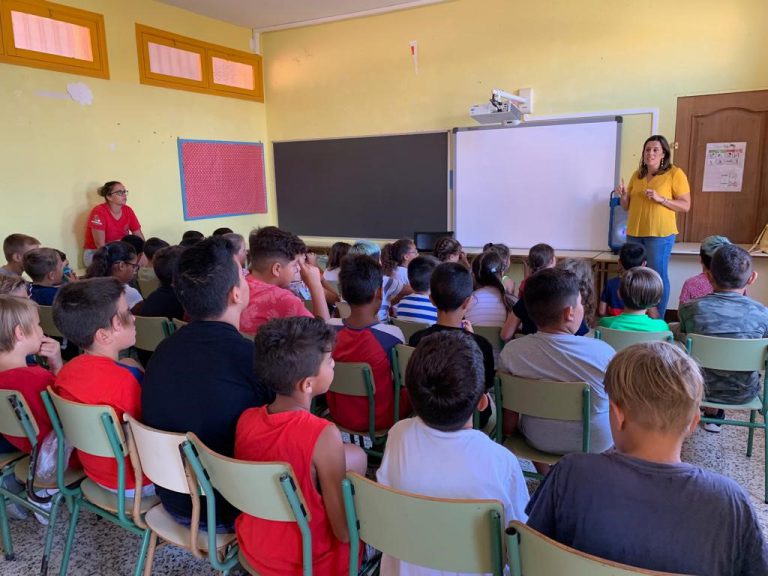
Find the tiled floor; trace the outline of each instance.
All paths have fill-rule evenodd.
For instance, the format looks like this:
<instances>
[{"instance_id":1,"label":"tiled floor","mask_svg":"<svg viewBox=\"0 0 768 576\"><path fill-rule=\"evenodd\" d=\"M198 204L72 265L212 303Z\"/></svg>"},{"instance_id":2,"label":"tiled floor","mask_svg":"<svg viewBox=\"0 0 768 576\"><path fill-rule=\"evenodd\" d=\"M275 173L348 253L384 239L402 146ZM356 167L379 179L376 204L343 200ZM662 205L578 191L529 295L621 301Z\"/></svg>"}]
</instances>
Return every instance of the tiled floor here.
<instances>
[{"instance_id":1,"label":"tiled floor","mask_svg":"<svg viewBox=\"0 0 768 576\"><path fill-rule=\"evenodd\" d=\"M763 503L763 481L764 439L761 433L756 433L753 457L748 459L745 455L747 431L741 428L725 427L720 434L712 434L699 429L684 446L683 459L735 479L747 490L758 513L764 533L768 536L768 505ZM68 573L72 576L112 576L132 574L139 547L138 538L87 512L82 512ZM6 562L0 558L0 575L5 576L25 576L38 573L44 528L31 518L23 521L13 519L11 526L16 555L16 561ZM153 574L169 576L215 575L205 560L196 560L192 555L169 546L158 548L155 558ZM59 566L68 516L65 510L57 524L54 550L51 560L50 574L56 574Z\"/></svg>"}]
</instances>

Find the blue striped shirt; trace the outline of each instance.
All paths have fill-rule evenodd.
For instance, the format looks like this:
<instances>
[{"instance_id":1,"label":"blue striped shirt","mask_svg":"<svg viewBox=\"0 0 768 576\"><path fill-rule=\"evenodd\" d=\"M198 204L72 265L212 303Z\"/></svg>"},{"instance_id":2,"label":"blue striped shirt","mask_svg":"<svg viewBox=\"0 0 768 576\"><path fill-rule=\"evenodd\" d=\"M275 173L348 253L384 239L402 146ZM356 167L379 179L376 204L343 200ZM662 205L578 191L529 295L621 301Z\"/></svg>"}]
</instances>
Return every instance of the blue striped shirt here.
<instances>
[{"instance_id":1,"label":"blue striped shirt","mask_svg":"<svg viewBox=\"0 0 768 576\"><path fill-rule=\"evenodd\" d=\"M412 294L403 298L396 306L396 315L398 319L433 324L437 321L437 311L427 295L419 294Z\"/></svg>"}]
</instances>

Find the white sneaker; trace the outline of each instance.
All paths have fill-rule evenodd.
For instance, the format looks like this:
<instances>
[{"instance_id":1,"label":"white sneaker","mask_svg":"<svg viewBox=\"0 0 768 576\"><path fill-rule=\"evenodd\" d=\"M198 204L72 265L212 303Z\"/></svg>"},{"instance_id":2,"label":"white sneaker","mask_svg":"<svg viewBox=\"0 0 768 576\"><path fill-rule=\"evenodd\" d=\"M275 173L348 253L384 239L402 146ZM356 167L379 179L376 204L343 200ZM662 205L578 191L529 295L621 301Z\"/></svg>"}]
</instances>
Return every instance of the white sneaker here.
<instances>
[{"instance_id":1,"label":"white sneaker","mask_svg":"<svg viewBox=\"0 0 768 576\"><path fill-rule=\"evenodd\" d=\"M703 426L704 430L713 433L720 433L721 431L721 427L723 427L719 424L714 423L710 422L707 422L703 424Z\"/></svg>"}]
</instances>

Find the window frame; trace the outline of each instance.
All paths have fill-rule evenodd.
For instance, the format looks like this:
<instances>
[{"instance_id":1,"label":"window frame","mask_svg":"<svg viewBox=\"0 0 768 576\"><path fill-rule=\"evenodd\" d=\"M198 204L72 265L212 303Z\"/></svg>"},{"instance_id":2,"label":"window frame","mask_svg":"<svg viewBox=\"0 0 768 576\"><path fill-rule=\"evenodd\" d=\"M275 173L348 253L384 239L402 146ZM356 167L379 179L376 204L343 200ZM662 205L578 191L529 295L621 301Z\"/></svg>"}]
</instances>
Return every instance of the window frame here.
<instances>
[{"instance_id":1,"label":"window frame","mask_svg":"<svg viewBox=\"0 0 768 576\"><path fill-rule=\"evenodd\" d=\"M38 68L60 72L109 79L108 57L104 17L100 14L42 0L0 0L0 62ZM89 29L93 61L84 60L15 47L11 12L15 11L84 27Z\"/></svg>"},{"instance_id":2,"label":"window frame","mask_svg":"<svg viewBox=\"0 0 768 576\"><path fill-rule=\"evenodd\" d=\"M201 41L162 30L135 23L140 83L148 85L242 99L264 103L262 56ZM203 80L199 81L156 73L150 70L149 47L150 42L202 54ZM254 75L254 88L251 90L215 83L213 77L212 57L219 58L252 66Z\"/></svg>"}]
</instances>

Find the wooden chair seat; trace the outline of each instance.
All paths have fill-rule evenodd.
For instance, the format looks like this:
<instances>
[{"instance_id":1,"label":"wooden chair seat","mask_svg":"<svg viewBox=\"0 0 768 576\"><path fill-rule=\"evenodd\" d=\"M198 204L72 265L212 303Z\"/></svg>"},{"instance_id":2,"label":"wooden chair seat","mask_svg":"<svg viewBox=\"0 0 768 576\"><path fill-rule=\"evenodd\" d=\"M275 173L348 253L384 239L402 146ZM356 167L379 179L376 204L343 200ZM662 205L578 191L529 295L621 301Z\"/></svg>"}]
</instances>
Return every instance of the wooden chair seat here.
<instances>
[{"instance_id":1,"label":"wooden chair seat","mask_svg":"<svg viewBox=\"0 0 768 576\"><path fill-rule=\"evenodd\" d=\"M118 495L100 486L92 480L87 478L82 482L81 487L83 494L88 501L102 509L107 510L116 514L118 510L118 506L117 501ZM141 515L148 511L160 502L158 496L142 496L140 509ZM126 496L125 501L126 514L131 517L134 498Z\"/></svg>"},{"instance_id":2,"label":"wooden chair seat","mask_svg":"<svg viewBox=\"0 0 768 576\"><path fill-rule=\"evenodd\" d=\"M190 529L180 524L165 510L160 503L149 510L144 517L146 524L163 540L180 547L188 547L190 540ZM236 535L233 533L217 534L216 535L216 544L217 550L224 550L236 541ZM199 549L203 551L208 551L208 534L204 531L198 532L197 544Z\"/></svg>"},{"instance_id":3,"label":"wooden chair seat","mask_svg":"<svg viewBox=\"0 0 768 576\"><path fill-rule=\"evenodd\" d=\"M512 436L505 436L503 444L506 448L515 454L519 458L536 462L540 462L551 465L556 463L562 456L555 454L541 451L531 446L527 442L523 435L516 431Z\"/></svg>"},{"instance_id":4,"label":"wooden chair seat","mask_svg":"<svg viewBox=\"0 0 768 576\"><path fill-rule=\"evenodd\" d=\"M16 463L14 473L18 482L24 484L27 479L30 457L26 456ZM85 477L83 470L76 470L68 468L65 472L64 477L66 485L72 485ZM55 479L48 482L36 478L33 486L35 490L44 489L57 489L57 483Z\"/></svg>"}]
</instances>

